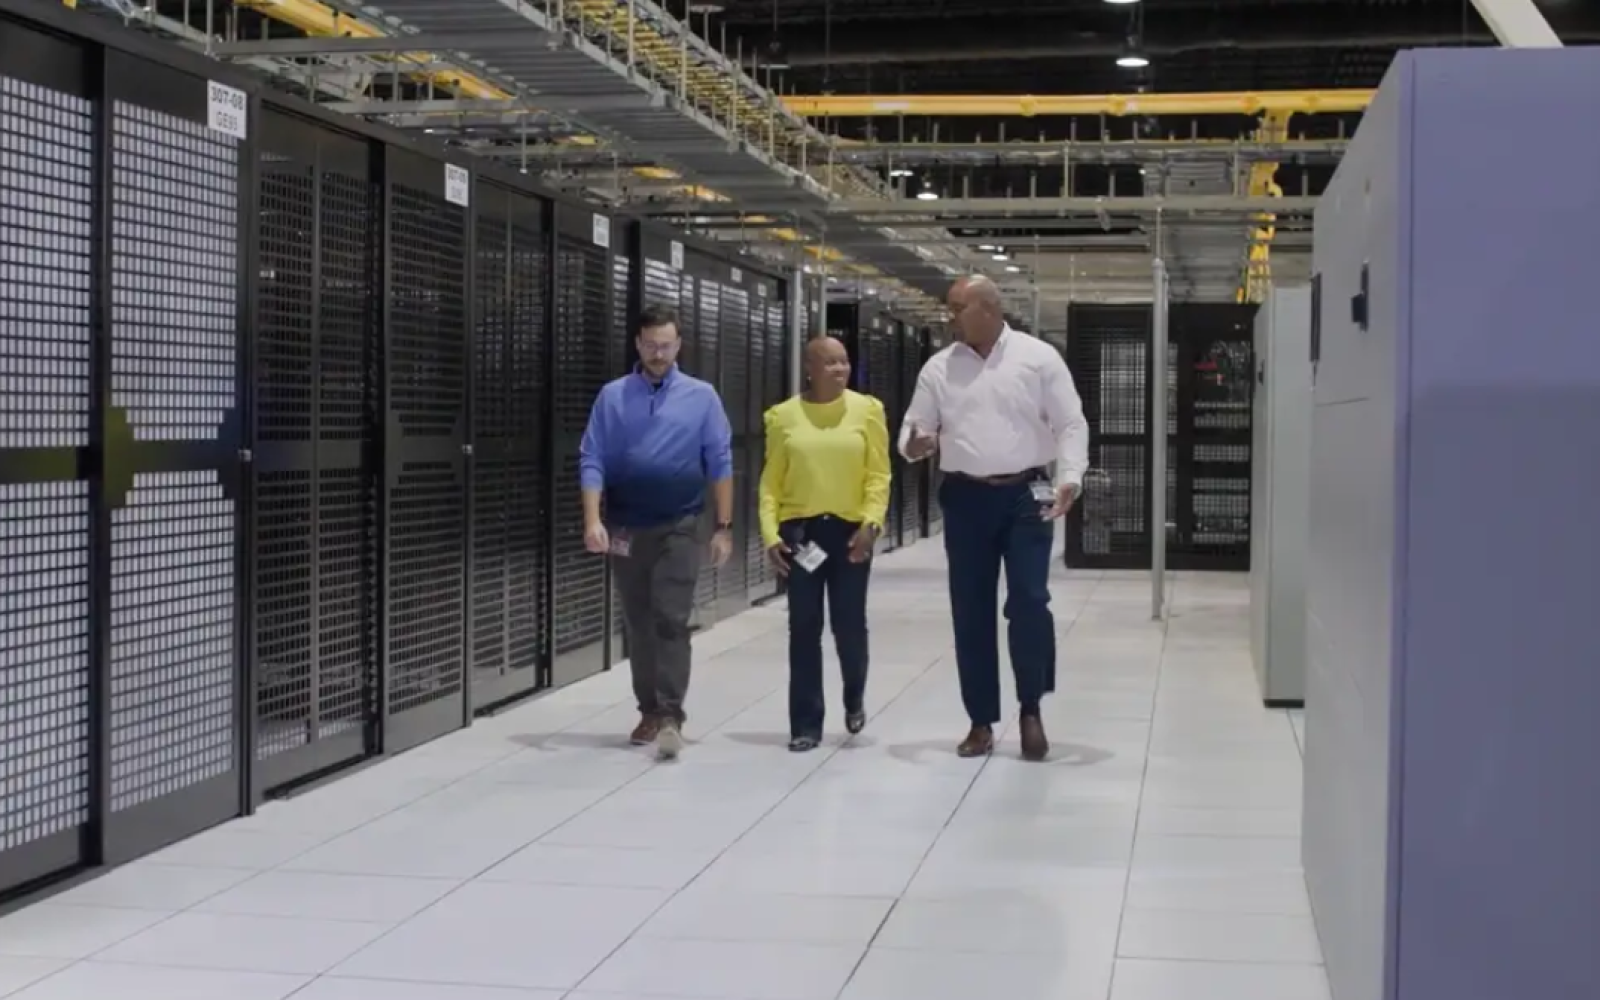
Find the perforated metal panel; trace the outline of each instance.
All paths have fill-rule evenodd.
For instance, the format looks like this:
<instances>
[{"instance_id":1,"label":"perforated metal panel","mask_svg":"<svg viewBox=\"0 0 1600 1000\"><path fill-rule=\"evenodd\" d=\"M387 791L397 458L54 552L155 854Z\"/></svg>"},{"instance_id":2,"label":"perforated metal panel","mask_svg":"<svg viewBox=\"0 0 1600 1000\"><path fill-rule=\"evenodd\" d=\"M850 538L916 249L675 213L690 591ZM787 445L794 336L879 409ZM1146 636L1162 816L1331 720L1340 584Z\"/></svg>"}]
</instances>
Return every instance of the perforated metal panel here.
<instances>
[{"instance_id":1,"label":"perforated metal panel","mask_svg":"<svg viewBox=\"0 0 1600 1000\"><path fill-rule=\"evenodd\" d=\"M748 596L751 601L762 600L770 594L772 575L766 560L759 525L759 485L765 453L764 404L767 393L767 296L757 295L751 299L748 317L749 356L748 361L749 381L743 408L749 430L745 471L747 490L746 508L740 518L750 527L745 537L744 555Z\"/></svg>"},{"instance_id":2,"label":"perforated metal panel","mask_svg":"<svg viewBox=\"0 0 1600 1000\"><path fill-rule=\"evenodd\" d=\"M734 437L743 437L750 432L749 409L750 385L750 296L746 289L738 286L728 286L723 289L720 331L721 366L719 387Z\"/></svg>"},{"instance_id":3,"label":"perforated metal panel","mask_svg":"<svg viewBox=\"0 0 1600 1000\"><path fill-rule=\"evenodd\" d=\"M469 336L466 305L467 218L464 210L441 197L443 165L404 159L391 151L388 193L388 331L386 636L388 729L385 743L405 746L460 724L463 713L467 522L464 455Z\"/></svg>"},{"instance_id":4,"label":"perforated metal panel","mask_svg":"<svg viewBox=\"0 0 1600 1000\"><path fill-rule=\"evenodd\" d=\"M557 447L554 571L557 597L553 621L555 652L560 655L603 643L608 628L605 566L603 560L587 553L583 545L581 500L577 466L579 446L594 399L609 377L608 339L612 331L608 309L609 257L605 250L573 234L564 233L559 236L556 278L556 315L555 346L558 376L554 381Z\"/></svg>"},{"instance_id":5,"label":"perforated metal panel","mask_svg":"<svg viewBox=\"0 0 1600 1000\"><path fill-rule=\"evenodd\" d=\"M117 100L112 111L112 205L111 426L126 426L127 444L217 441L233 411L236 393L239 232L238 152L233 140L184 118ZM219 467L158 471L147 467L126 480L107 479L111 517L111 808L120 812L226 775L235 768L236 682L236 507Z\"/></svg>"},{"instance_id":6,"label":"perforated metal panel","mask_svg":"<svg viewBox=\"0 0 1600 1000\"><path fill-rule=\"evenodd\" d=\"M721 342L722 336L723 286L713 280L701 277L697 281L697 314L695 346L695 356L691 373L721 390ZM706 559L702 565L696 588L695 607L709 612L717 603L717 569Z\"/></svg>"},{"instance_id":7,"label":"perforated metal panel","mask_svg":"<svg viewBox=\"0 0 1600 1000\"><path fill-rule=\"evenodd\" d=\"M259 178L255 441L253 528L257 735L255 751L267 790L361 756L368 748L366 726L375 719L378 633L377 560L377 476L370 449L375 445L377 333L377 193L365 170L365 146L290 118L265 118Z\"/></svg>"},{"instance_id":8,"label":"perforated metal panel","mask_svg":"<svg viewBox=\"0 0 1600 1000\"><path fill-rule=\"evenodd\" d=\"M476 239L476 322L473 411L474 460L472 477L473 591L471 638L475 706L483 707L536 689L548 646L549 620L546 587L549 559L548 449L544 409L549 391L547 302L548 234L545 206L535 200L484 185L479 188Z\"/></svg>"},{"instance_id":9,"label":"perforated metal panel","mask_svg":"<svg viewBox=\"0 0 1600 1000\"><path fill-rule=\"evenodd\" d=\"M1067 524L1066 557L1069 565L1096 568L1141 568L1149 565L1148 483L1150 465L1149 386L1149 306L1072 306L1070 312L1069 364L1081 396L1091 436L1090 468L1098 473L1085 482L1085 495Z\"/></svg>"},{"instance_id":10,"label":"perforated metal panel","mask_svg":"<svg viewBox=\"0 0 1600 1000\"><path fill-rule=\"evenodd\" d=\"M90 666L90 487L84 480L56 478L61 468L69 475L81 448L89 445L92 240L92 118L87 100L0 75L0 470L7 480L0 484L0 893L78 860L80 830L90 821ZM61 463L34 461L55 451ZM60 857L48 856L51 843L60 844Z\"/></svg>"},{"instance_id":11,"label":"perforated metal panel","mask_svg":"<svg viewBox=\"0 0 1600 1000\"><path fill-rule=\"evenodd\" d=\"M1173 304L1168 315L1172 344L1170 420L1170 511L1174 512L1168 559L1174 569L1226 570L1243 571L1249 568L1251 443L1254 381L1253 332L1255 306L1213 303Z\"/></svg>"},{"instance_id":12,"label":"perforated metal panel","mask_svg":"<svg viewBox=\"0 0 1600 1000\"><path fill-rule=\"evenodd\" d=\"M925 529L923 521L926 499L927 462L906 463L896 447L904 416L920 373L923 351L921 331L908 326L902 329L897 352L899 370L900 404L890 415L890 440L898 487L899 525L902 540L908 544L922 537Z\"/></svg>"},{"instance_id":13,"label":"perforated metal panel","mask_svg":"<svg viewBox=\"0 0 1600 1000\"><path fill-rule=\"evenodd\" d=\"M612 373L619 375L631 368L638 359L630 327L629 308L632 279L632 261L626 254L614 253L612 270L611 331L608 344L609 352L608 367ZM624 616L621 601L615 597L614 588L607 587L611 639L608 648L609 665L614 665L623 659Z\"/></svg>"}]
</instances>

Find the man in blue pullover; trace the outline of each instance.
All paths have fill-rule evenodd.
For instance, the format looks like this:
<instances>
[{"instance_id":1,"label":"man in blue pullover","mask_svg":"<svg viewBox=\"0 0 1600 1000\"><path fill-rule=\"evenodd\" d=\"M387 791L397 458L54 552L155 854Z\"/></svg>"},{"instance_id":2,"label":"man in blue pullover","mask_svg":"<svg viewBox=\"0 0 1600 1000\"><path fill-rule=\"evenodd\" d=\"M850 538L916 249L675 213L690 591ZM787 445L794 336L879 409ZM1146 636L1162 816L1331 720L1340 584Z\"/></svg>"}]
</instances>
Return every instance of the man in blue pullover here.
<instances>
[{"instance_id":1,"label":"man in blue pullover","mask_svg":"<svg viewBox=\"0 0 1600 1000\"><path fill-rule=\"evenodd\" d=\"M697 527L705 505L706 483L711 484L717 518L709 552L719 568L731 555L732 479L731 429L721 400L711 384L683 373L675 364L681 345L676 312L659 304L642 310L637 345L640 361L633 373L608 383L596 398L580 448L580 472L587 550L611 556L629 642L631 676L641 718L630 739L636 746L655 742L659 755L671 759L682 750L683 705L691 669L690 621L702 555Z\"/></svg>"}]
</instances>

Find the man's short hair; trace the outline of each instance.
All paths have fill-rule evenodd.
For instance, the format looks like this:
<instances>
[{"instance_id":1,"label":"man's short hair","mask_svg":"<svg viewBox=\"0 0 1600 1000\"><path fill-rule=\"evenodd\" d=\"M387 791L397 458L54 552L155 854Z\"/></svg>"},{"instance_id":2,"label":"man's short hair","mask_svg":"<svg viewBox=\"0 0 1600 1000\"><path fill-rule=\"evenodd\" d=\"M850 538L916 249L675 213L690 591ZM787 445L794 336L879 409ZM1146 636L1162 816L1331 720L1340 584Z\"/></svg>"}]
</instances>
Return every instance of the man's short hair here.
<instances>
[{"instance_id":1,"label":"man's short hair","mask_svg":"<svg viewBox=\"0 0 1600 1000\"><path fill-rule=\"evenodd\" d=\"M672 325L677 328L678 322L678 312L672 305L658 303L645 306L641 311L638 321L638 327L640 331Z\"/></svg>"}]
</instances>

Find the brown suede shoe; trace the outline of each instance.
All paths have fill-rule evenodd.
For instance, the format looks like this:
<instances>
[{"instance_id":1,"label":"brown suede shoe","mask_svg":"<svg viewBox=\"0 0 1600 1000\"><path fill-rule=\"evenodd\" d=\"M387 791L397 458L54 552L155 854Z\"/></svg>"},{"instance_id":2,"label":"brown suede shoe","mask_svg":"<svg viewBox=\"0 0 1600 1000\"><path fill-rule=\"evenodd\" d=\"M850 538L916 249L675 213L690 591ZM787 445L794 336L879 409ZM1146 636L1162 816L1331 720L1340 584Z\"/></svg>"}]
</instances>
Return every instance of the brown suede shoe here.
<instances>
[{"instance_id":1,"label":"brown suede shoe","mask_svg":"<svg viewBox=\"0 0 1600 1000\"><path fill-rule=\"evenodd\" d=\"M966 737L957 747L958 757L971 758L986 756L993 752L994 744L994 737L992 727L984 726L974 726Z\"/></svg>"},{"instance_id":2,"label":"brown suede shoe","mask_svg":"<svg viewBox=\"0 0 1600 1000\"><path fill-rule=\"evenodd\" d=\"M659 717L651 715L643 715L640 721L630 735L630 743L635 746L644 746L654 743L660 730L661 722Z\"/></svg>"},{"instance_id":3,"label":"brown suede shoe","mask_svg":"<svg viewBox=\"0 0 1600 1000\"><path fill-rule=\"evenodd\" d=\"M1038 716L1024 715L1019 719L1019 728L1023 759L1032 762L1040 762L1046 759L1050 749L1048 740L1041 720Z\"/></svg>"}]
</instances>

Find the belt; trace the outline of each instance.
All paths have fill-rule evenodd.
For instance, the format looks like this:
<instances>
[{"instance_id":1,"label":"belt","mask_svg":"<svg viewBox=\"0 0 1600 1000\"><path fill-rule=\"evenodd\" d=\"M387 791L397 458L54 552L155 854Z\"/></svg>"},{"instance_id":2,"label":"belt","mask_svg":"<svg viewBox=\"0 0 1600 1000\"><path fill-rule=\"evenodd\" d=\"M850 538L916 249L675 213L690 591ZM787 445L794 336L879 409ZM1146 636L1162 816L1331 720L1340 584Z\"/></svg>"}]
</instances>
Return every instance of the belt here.
<instances>
[{"instance_id":1,"label":"belt","mask_svg":"<svg viewBox=\"0 0 1600 1000\"><path fill-rule=\"evenodd\" d=\"M1039 478L1045 473L1041 467L1015 473L987 476L980 476L959 472L948 472L948 476L972 482L993 486L1012 485Z\"/></svg>"}]
</instances>

